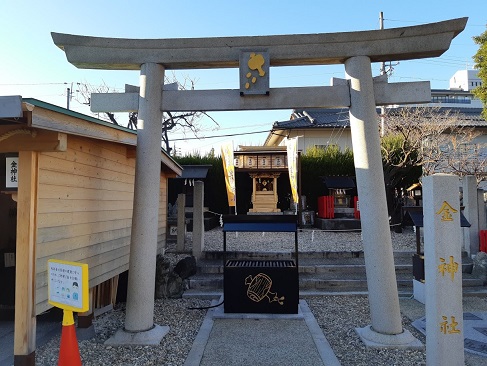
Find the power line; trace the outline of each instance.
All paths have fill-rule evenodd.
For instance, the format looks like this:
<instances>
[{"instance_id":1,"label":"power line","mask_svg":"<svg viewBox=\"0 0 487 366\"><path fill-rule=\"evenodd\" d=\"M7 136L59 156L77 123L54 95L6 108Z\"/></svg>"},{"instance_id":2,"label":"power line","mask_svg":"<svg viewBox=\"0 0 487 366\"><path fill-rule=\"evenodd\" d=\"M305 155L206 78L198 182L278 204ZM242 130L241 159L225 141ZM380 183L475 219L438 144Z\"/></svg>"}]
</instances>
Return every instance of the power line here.
<instances>
[{"instance_id":1,"label":"power line","mask_svg":"<svg viewBox=\"0 0 487 366\"><path fill-rule=\"evenodd\" d=\"M63 82L61 83L14 83L0 84L0 86L36 86L53 85L64 85L68 83Z\"/></svg>"},{"instance_id":2,"label":"power line","mask_svg":"<svg viewBox=\"0 0 487 366\"><path fill-rule=\"evenodd\" d=\"M219 135L211 136L197 137L183 138L175 139L171 139L171 141L177 141L196 140L200 140L216 138L227 137L256 134L263 133L268 133L272 131L270 130L262 130L264 131L259 131L244 133L233 134Z\"/></svg>"},{"instance_id":3,"label":"power line","mask_svg":"<svg viewBox=\"0 0 487 366\"><path fill-rule=\"evenodd\" d=\"M202 128L198 131L201 133L213 131L218 130L218 131L229 130L243 129L247 129L251 127L259 127L268 126L270 122L265 122L267 123L262 123L250 125L238 126L225 127L221 127L217 129L213 128ZM182 131L177 131L171 132L172 136L183 135L184 135L188 132L180 130Z\"/></svg>"}]
</instances>

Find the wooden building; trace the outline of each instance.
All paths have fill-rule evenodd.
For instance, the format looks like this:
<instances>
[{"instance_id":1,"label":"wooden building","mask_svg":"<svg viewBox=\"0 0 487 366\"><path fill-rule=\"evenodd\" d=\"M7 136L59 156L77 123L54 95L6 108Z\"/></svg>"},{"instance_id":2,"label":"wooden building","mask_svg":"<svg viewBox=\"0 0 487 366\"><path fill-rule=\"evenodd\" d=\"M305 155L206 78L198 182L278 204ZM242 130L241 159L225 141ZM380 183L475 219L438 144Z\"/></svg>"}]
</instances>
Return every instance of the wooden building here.
<instances>
[{"instance_id":1,"label":"wooden building","mask_svg":"<svg viewBox=\"0 0 487 366\"><path fill-rule=\"evenodd\" d=\"M25 342L35 342L35 316L52 307L48 302L47 259L57 259L87 263L89 267L89 286L92 293L97 287L109 282L128 269L134 185L136 146L137 132L34 99L22 99L18 97L0 97L0 158L2 182L0 186L0 212L8 211L11 215L0 214L0 218L9 217L0 223L1 232L9 232L8 239L0 239L0 253L4 254L5 259L15 257L15 301L11 298L3 300L15 305L15 353L25 354L25 348L32 348ZM158 251L162 252L165 246L167 205L167 179L181 175L183 169L161 149L161 160L158 245ZM14 157L18 168L17 176L10 177L6 164L7 157ZM13 265L2 257L0 271L6 271ZM8 187L8 182L18 179L18 187ZM0 286L13 286L1 280ZM19 108L19 114L11 113Z\"/></svg>"}]
</instances>

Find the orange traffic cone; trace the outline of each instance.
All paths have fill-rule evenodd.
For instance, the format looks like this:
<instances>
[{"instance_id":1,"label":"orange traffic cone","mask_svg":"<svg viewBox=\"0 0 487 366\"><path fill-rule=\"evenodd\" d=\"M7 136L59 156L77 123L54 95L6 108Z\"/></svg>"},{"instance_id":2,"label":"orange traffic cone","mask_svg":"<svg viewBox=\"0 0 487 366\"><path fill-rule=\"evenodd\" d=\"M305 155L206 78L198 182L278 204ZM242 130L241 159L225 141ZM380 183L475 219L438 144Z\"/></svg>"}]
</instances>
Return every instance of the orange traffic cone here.
<instances>
[{"instance_id":1,"label":"orange traffic cone","mask_svg":"<svg viewBox=\"0 0 487 366\"><path fill-rule=\"evenodd\" d=\"M76 334L73 312L70 310L63 310L63 318L61 339L58 366L82 366L81 361Z\"/></svg>"}]
</instances>

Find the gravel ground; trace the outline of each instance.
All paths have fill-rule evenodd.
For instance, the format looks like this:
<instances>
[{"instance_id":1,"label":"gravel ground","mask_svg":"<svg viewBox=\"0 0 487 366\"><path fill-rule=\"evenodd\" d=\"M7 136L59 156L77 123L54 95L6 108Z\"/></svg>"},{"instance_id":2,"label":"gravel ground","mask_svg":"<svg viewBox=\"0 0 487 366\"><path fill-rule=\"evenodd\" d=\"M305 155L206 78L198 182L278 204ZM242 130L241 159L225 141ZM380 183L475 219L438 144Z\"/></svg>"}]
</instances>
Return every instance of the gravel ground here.
<instances>
[{"instance_id":1,"label":"gravel ground","mask_svg":"<svg viewBox=\"0 0 487 366\"><path fill-rule=\"evenodd\" d=\"M298 244L300 252L327 251L363 251L363 246L360 231L327 231L308 229L303 229L298 232ZM288 251L294 251L294 233L278 233L272 232L260 233L250 232L248 233L227 233L227 251L267 251L271 252ZM394 251L416 251L416 241L415 234L411 228L407 227L400 233L391 232L393 248ZM223 233L221 228L216 228L205 233L204 245L206 250L213 251L223 250ZM192 234L190 231L187 235L186 245L185 250L191 251ZM174 244L168 246L168 250L174 249Z\"/></svg>"},{"instance_id":2,"label":"gravel ground","mask_svg":"<svg viewBox=\"0 0 487 366\"><path fill-rule=\"evenodd\" d=\"M138 346L116 347L104 345L104 342L123 326L125 314L125 304L118 304L115 309L96 318L94 322L96 337L90 340L79 341L79 349L83 366L106 365L115 365L120 366L137 365L183 365L206 314L206 310L189 310L188 307L202 307L210 305L210 301L194 299L155 300L154 319L156 324L169 326L170 330L158 347L147 346ZM49 366L56 365L59 353L60 336L58 336L36 350L36 365Z\"/></svg>"},{"instance_id":3,"label":"gravel ground","mask_svg":"<svg viewBox=\"0 0 487 366\"><path fill-rule=\"evenodd\" d=\"M426 364L425 352L419 350L373 349L366 348L354 330L371 324L367 296L324 296L318 298L305 298L311 310L337 357L342 365L364 366L377 365L390 366L394 365L409 366ZM410 331L413 335L424 343L426 338L414 328L410 326L410 320L403 315L403 326Z\"/></svg>"},{"instance_id":4,"label":"gravel ground","mask_svg":"<svg viewBox=\"0 0 487 366\"><path fill-rule=\"evenodd\" d=\"M102 343L124 325L125 304L118 304L115 310L97 317L94 322L96 333L95 339L78 342L83 365L182 365L189 352L206 313L206 310L188 310L188 307L208 306L210 301L193 299L177 299L175 300L155 300L155 322L160 325L169 325L171 330L158 347L116 347L106 346ZM367 296L322 296L305 298L327 339L342 365L358 366L363 365L425 365L425 352L416 350L376 349L367 349L355 333L355 328L371 324ZM300 251L350 251L363 250L359 232L329 232L305 230L299 233L299 243ZM228 250L277 251L294 250L294 236L286 233L240 233L237 237L232 233L227 236ZM412 299L401 299L401 310L403 317L403 326L424 343L426 338L409 324L424 314L424 306ZM36 350L36 365L56 365L60 341L58 336ZM391 232L394 250L412 251L416 248L415 235L409 228L402 233ZM219 228L205 233L205 250L222 250L222 233ZM470 366L487 364L487 358L467 356L466 365ZM487 299L475 299L475 303L470 310L487 311ZM191 250L191 232L187 238L187 250ZM174 261L182 256L168 255ZM403 309L407 309L409 317Z\"/></svg>"}]
</instances>

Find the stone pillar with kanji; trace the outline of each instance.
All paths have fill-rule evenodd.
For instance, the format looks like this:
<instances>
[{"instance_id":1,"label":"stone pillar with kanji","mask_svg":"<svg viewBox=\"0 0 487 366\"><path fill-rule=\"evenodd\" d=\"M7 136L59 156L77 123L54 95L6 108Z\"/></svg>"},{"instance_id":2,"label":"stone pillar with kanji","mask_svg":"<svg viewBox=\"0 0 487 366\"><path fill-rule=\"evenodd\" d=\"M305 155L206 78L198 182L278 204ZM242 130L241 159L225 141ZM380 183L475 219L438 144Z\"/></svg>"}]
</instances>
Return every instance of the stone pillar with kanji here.
<instances>
[{"instance_id":1,"label":"stone pillar with kanji","mask_svg":"<svg viewBox=\"0 0 487 366\"><path fill-rule=\"evenodd\" d=\"M423 198L425 263L426 307L426 357L427 365L464 365L464 343L462 297L462 260L461 256L462 244L462 233L460 219L459 180L457 176L446 174L437 174L423 178Z\"/></svg>"}]
</instances>

